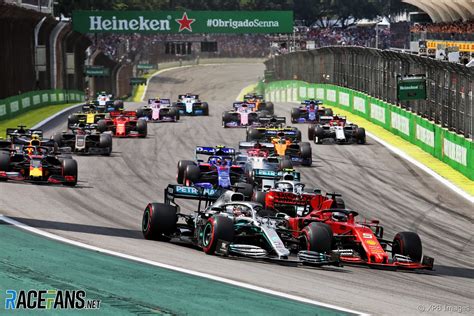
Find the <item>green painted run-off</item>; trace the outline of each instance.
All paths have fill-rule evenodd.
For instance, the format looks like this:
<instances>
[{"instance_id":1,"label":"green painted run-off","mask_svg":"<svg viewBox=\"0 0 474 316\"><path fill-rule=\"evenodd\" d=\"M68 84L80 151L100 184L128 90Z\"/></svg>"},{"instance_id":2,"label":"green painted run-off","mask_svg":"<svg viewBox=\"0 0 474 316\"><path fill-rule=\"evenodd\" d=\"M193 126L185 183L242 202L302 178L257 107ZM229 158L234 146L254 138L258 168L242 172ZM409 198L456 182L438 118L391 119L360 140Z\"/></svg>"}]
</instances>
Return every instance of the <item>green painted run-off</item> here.
<instances>
[{"instance_id":1,"label":"green painted run-off","mask_svg":"<svg viewBox=\"0 0 474 316\"><path fill-rule=\"evenodd\" d=\"M346 315L344 313L312 305L297 302L190 275L115 257L65 244L32 234L0 222L0 245L2 252L0 259L0 314L5 313L5 289L25 290L34 289L86 290L88 299L101 299L101 310L85 310L72 312L71 310L41 311L41 314L59 314L63 315L78 314L99 315L152 314L196 315ZM242 273L246 271L232 271L229 275ZM16 309L15 315L24 313ZM309 284L308 291L314 290Z\"/></svg>"}]
</instances>

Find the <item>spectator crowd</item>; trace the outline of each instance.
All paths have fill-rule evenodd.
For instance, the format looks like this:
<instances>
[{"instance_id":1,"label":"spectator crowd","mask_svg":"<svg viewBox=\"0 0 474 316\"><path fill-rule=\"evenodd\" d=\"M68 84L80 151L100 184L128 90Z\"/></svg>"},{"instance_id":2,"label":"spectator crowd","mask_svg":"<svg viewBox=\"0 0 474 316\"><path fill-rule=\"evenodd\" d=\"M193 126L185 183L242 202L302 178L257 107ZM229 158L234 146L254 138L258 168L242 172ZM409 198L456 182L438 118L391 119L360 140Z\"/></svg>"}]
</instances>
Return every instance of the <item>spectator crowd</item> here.
<instances>
[{"instance_id":1,"label":"spectator crowd","mask_svg":"<svg viewBox=\"0 0 474 316\"><path fill-rule=\"evenodd\" d=\"M418 24L418 23L413 25L410 30L413 33L418 33L427 32L427 38L434 39L446 40L469 41L474 41L474 21L454 21L456 22L442 23Z\"/></svg>"}]
</instances>

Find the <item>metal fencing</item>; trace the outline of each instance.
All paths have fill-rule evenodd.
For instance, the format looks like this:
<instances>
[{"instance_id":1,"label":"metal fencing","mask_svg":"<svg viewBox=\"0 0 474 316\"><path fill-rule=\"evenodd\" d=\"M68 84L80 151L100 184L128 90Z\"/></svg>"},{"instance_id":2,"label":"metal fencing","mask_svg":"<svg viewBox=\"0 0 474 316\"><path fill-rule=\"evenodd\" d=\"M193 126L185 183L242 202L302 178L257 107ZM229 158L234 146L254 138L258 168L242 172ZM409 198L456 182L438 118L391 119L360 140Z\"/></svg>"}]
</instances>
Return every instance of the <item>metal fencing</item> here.
<instances>
[{"instance_id":1,"label":"metal fencing","mask_svg":"<svg viewBox=\"0 0 474 316\"><path fill-rule=\"evenodd\" d=\"M275 80L283 80L296 79L314 83L320 83L333 84L357 90L406 109L468 138L473 138L474 118L473 114L474 100L474 69L461 65L403 53L359 47L341 47L333 46L314 50L297 52L273 57L265 62L267 70L271 71ZM407 75L410 74L425 74L427 79L427 100L401 102L397 100L397 75Z\"/></svg>"}]
</instances>

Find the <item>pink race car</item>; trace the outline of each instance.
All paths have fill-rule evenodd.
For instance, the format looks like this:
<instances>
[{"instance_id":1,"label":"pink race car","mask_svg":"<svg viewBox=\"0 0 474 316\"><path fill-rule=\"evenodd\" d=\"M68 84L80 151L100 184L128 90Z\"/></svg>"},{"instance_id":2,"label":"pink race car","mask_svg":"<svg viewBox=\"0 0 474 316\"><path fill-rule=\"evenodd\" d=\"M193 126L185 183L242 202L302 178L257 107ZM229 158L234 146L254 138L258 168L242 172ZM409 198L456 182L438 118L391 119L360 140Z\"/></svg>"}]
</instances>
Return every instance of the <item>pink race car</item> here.
<instances>
[{"instance_id":1,"label":"pink race car","mask_svg":"<svg viewBox=\"0 0 474 316\"><path fill-rule=\"evenodd\" d=\"M148 99L148 105L144 107L137 110L137 115L139 118L143 118L150 122L175 122L179 120L179 112L178 108L172 106L170 99Z\"/></svg>"}]
</instances>

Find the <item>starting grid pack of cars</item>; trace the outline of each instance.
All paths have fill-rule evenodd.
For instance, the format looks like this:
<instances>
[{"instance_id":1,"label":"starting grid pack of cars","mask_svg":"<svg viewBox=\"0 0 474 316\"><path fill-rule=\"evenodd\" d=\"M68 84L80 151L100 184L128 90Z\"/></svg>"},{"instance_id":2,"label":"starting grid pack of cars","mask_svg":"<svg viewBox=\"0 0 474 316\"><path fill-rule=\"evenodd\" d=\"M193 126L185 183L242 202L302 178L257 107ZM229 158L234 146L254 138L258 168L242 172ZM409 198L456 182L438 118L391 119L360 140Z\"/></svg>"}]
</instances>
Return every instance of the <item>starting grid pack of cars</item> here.
<instances>
[{"instance_id":1,"label":"starting grid pack of cars","mask_svg":"<svg viewBox=\"0 0 474 316\"><path fill-rule=\"evenodd\" d=\"M310 143L302 141L302 134L298 127L286 126L286 117L275 115L274 105L256 94L249 94L222 114L222 127L227 128L246 128L246 138L239 143L237 148L212 145L196 146L193 159L177 161L176 182L169 184L164 190L163 202L148 203L141 219L144 238L153 240L186 242L202 248L205 253L226 256L240 256L290 265L342 265L342 263L360 264L389 269L432 269L434 259L424 255L420 238L415 232L400 232L390 239L384 238L384 230L377 220L357 221L357 211L347 209L341 195L334 193L324 193L305 184L295 166L312 167L312 148ZM71 154L85 154L109 156L112 152L112 137L147 137L147 124L153 122L177 122L182 115L209 115L209 105L194 94L179 95L176 102L166 99L150 99L147 105L135 111L125 111L123 103L102 91L95 101L82 106L82 111L68 116L68 130L45 139L41 130L26 129L22 126L7 129L7 139L0 139L0 181L24 181L36 183L49 183L73 186L77 184L77 162ZM366 142L365 130L336 114L317 100L305 100L300 106L291 110L291 124L308 123L308 139L316 144L329 140L340 143L352 142L362 144ZM194 209L184 211L178 204L179 199L190 199L198 202Z\"/></svg>"}]
</instances>

